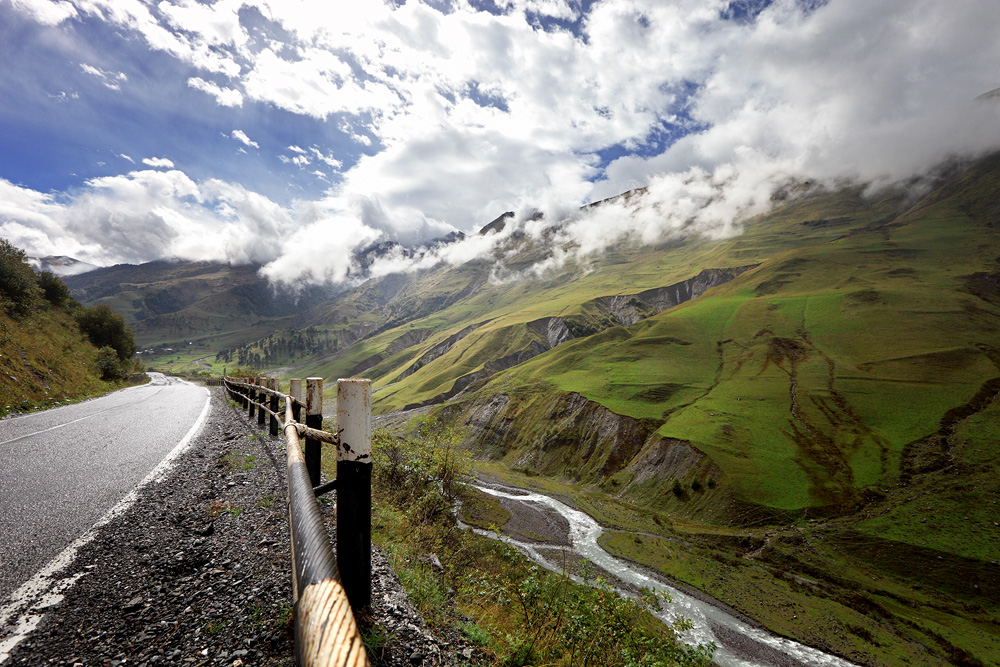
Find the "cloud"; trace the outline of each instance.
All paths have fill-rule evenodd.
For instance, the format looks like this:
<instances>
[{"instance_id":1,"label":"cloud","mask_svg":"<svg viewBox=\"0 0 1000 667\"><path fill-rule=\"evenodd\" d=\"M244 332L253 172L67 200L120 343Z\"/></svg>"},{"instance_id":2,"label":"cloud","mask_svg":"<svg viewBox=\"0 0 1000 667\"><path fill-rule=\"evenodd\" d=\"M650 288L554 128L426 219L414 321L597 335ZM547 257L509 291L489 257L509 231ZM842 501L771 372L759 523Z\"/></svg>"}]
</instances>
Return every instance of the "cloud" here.
<instances>
[{"instance_id":1,"label":"cloud","mask_svg":"<svg viewBox=\"0 0 1000 667\"><path fill-rule=\"evenodd\" d=\"M232 130L231 137L247 146L259 149L260 147L258 143L250 139L243 131L239 130Z\"/></svg>"},{"instance_id":2,"label":"cloud","mask_svg":"<svg viewBox=\"0 0 1000 667\"><path fill-rule=\"evenodd\" d=\"M276 259L275 247L283 234L304 224L294 222L295 213L239 185L212 179L198 183L179 171L141 170L122 175L91 179L74 197L63 200L0 180L0 234L33 255L65 254L99 265L127 262L136 263L162 258L229 262L239 264L267 262Z\"/></svg>"},{"instance_id":3,"label":"cloud","mask_svg":"<svg viewBox=\"0 0 1000 667\"><path fill-rule=\"evenodd\" d=\"M652 243L680 234L732 235L748 216L768 209L771 192L793 176L828 184L850 181L886 185L922 175L945 158L974 156L1000 147L998 104L975 97L997 88L1000 42L994 38L995 6L988 0L955 3L909 0L750 3L754 12L734 11L729 0L607 0L588 4L571 0L499 0L492 15L467 2L343 3L309 0L291 3L221 0L209 5L184 1L92 0L76 5L79 15L104 22L185 64L182 84L213 96L229 125L233 107L246 106L267 120L282 119L284 153L262 152L297 187L314 187L321 174L332 179L325 193L285 204L278 212L290 237L311 239L310 260L298 263L287 241L266 252L228 241L235 257L258 256L276 281L351 279L351 251L378 239L418 244L456 230L473 232L505 210L516 210L526 234L554 234L574 249L535 268L534 274L626 239ZM195 183L192 195L178 189L141 215L130 206L153 201L126 193L168 184L133 171L119 187L92 182L73 207L100 196L101 210L124 215L114 203L120 197L134 224L157 226L152 246L199 256L207 251L182 244L170 229L238 230L227 208L209 205L208 181ZM373 268L377 273L463 260L494 251L499 238L470 237L459 244L387 258ZM67 6L15 0L17 10L49 24L71 17ZM645 195L581 213L577 207L642 185ZM117 86L118 74L83 65L83 72ZM260 147L240 129L229 135L246 147ZM147 166L173 169L173 162L163 158L143 160ZM528 221L534 208L547 211L543 221ZM264 143L260 129L242 125Z\"/></svg>"},{"instance_id":4,"label":"cloud","mask_svg":"<svg viewBox=\"0 0 1000 667\"><path fill-rule=\"evenodd\" d=\"M14 8L44 25L55 26L70 18L76 17L78 13L72 3L62 0L11 0Z\"/></svg>"},{"instance_id":5,"label":"cloud","mask_svg":"<svg viewBox=\"0 0 1000 667\"><path fill-rule=\"evenodd\" d=\"M199 77L190 77L187 82L188 86L209 94L215 97L218 104L224 107L241 107L243 103L243 95L239 90L223 87Z\"/></svg>"},{"instance_id":6,"label":"cloud","mask_svg":"<svg viewBox=\"0 0 1000 667\"><path fill-rule=\"evenodd\" d=\"M96 77L106 88L117 91L121 91L121 83L127 82L127 75L122 72L109 72L81 62L80 66L82 71L87 74Z\"/></svg>"},{"instance_id":7,"label":"cloud","mask_svg":"<svg viewBox=\"0 0 1000 667\"><path fill-rule=\"evenodd\" d=\"M166 158L145 158L141 161L145 164L149 166L158 168L161 167L171 169L175 166L173 162Z\"/></svg>"},{"instance_id":8,"label":"cloud","mask_svg":"<svg viewBox=\"0 0 1000 667\"><path fill-rule=\"evenodd\" d=\"M133 164L135 163L134 159L129 156L129 155L122 153L123 154L119 154L119 157Z\"/></svg>"}]
</instances>

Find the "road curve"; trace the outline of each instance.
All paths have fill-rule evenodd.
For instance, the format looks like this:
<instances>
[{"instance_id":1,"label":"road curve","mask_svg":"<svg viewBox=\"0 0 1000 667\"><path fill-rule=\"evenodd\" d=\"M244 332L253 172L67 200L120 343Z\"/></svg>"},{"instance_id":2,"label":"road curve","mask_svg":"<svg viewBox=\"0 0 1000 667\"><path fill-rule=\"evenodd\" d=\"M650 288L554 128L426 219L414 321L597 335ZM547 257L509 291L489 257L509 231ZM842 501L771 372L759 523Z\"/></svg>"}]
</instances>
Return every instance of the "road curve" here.
<instances>
[{"instance_id":1,"label":"road curve","mask_svg":"<svg viewBox=\"0 0 1000 667\"><path fill-rule=\"evenodd\" d=\"M118 391L97 399L0 421L0 600L4 599L98 521L152 471L180 443L207 409L209 395L206 389L157 373L151 373L151 383Z\"/></svg>"}]
</instances>

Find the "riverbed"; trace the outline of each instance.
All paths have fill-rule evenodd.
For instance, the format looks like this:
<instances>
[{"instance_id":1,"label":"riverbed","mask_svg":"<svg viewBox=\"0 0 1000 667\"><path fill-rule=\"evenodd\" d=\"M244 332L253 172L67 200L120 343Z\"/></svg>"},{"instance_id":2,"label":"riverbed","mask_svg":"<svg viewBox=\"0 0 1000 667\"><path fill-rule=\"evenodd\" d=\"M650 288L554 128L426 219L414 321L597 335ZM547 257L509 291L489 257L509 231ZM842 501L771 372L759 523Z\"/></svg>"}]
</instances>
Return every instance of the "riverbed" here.
<instances>
[{"instance_id":1,"label":"riverbed","mask_svg":"<svg viewBox=\"0 0 1000 667\"><path fill-rule=\"evenodd\" d=\"M712 660L721 667L856 667L854 663L772 633L736 613L726 609L725 605L703 594L685 592L651 571L611 555L597 543L603 529L591 516L550 496L500 484L480 482L473 486L497 498L511 514L511 519L503 528L502 538L540 565L557 572L574 559L566 557L569 552L575 558L584 558L605 573L622 595L633 595L635 590L644 588L669 595L672 601L656 614L664 623L673 624L680 616L691 620L691 629L680 634L683 640L692 645L714 642L717 648ZM571 577L578 581L584 581L567 567ZM476 530L490 537L497 537L492 533Z\"/></svg>"}]
</instances>

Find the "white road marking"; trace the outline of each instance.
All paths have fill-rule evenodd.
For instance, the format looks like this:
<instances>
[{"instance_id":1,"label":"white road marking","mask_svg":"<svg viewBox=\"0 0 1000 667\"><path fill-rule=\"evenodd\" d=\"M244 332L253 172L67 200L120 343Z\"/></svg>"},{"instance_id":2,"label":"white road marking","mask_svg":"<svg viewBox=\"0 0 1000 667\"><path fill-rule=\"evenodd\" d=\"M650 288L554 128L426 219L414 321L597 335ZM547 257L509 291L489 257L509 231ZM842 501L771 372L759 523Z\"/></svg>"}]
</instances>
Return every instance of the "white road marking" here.
<instances>
[{"instance_id":1,"label":"white road marking","mask_svg":"<svg viewBox=\"0 0 1000 667\"><path fill-rule=\"evenodd\" d=\"M59 580L55 579L56 575L73 563L79 551L96 537L101 528L128 510L138 499L140 491L149 484L162 480L176 458L185 451L202 427L210 411L210 393L205 388L206 400L203 410L194 424L184 437L145 478L89 529L72 543L11 595L9 604L0 609L0 628L8 625L8 621L16 615L21 614L13 625L12 634L0 640L0 665L8 659L11 651L35 629L44 616L44 610L59 602L65 593L84 573L79 573Z\"/></svg>"},{"instance_id":2,"label":"white road marking","mask_svg":"<svg viewBox=\"0 0 1000 667\"><path fill-rule=\"evenodd\" d=\"M85 416L35 432L19 436L3 442L0 442L0 446L16 442L20 440L51 431L82 421L92 418L113 410L120 409L121 406L113 406ZM157 391L147 397L143 398L140 402L147 400L158 393L163 389L157 389ZM23 417L28 417L28 414ZM129 391L127 389L122 391Z\"/></svg>"}]
</instances>

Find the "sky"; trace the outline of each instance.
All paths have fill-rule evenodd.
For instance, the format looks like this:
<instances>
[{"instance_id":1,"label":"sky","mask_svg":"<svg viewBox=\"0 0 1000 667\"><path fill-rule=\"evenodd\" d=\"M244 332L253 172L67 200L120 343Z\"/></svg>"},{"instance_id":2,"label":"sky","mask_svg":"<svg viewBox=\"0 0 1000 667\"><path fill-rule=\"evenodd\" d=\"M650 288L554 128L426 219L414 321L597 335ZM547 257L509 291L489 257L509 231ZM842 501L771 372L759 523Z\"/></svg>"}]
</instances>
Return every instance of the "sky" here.
<instances>
[{"instance_id":1,"label":"sky","mask_svg":"<svg viewBox=\"0 0 1000 667\"><path fill-rule=\"evenodd\" d=\"M972 158L1000 148L1000 97L981 96L1000 87L1000 6L993 0L658 0L280 0L0 0L0 234L33 256L66 255L101 266L168 258L262 264L264 276L288 284L352 280L355 252L375 242L394 241L413 247L458 230L469 235L463 242L383 258L370 269L376 275L464 261L490 253L515 226L534 235L559 224L553 256L535 272L623 241L653 244L683 233L721 238L738 233L747 218L767 210L774 190L797 178L833 187L847 182L881 187L925 181L941 161ZM579 206L644 186L644 196L582 213ZM474 233L506 210L519 214L506 231L482 237Z\"/></svg>"}]
</instances>

